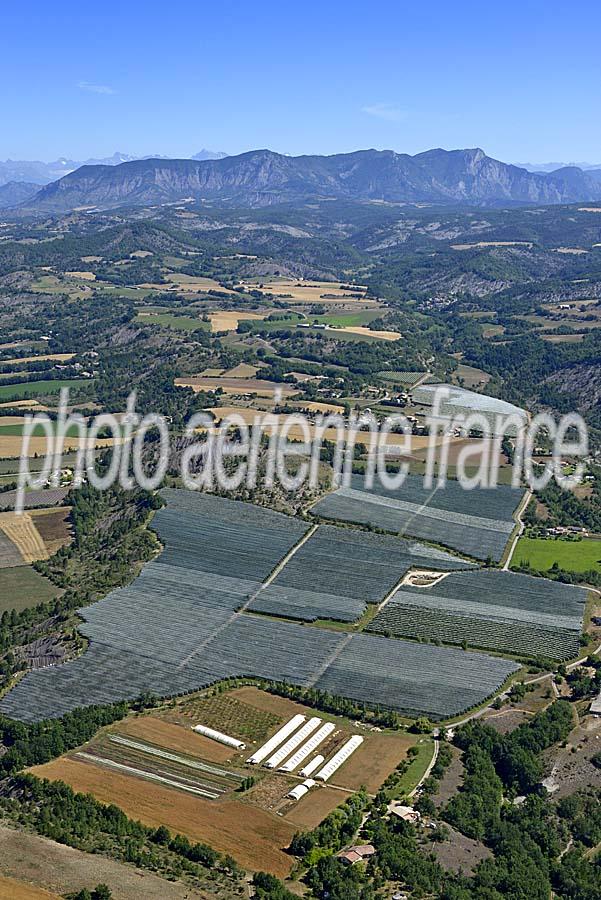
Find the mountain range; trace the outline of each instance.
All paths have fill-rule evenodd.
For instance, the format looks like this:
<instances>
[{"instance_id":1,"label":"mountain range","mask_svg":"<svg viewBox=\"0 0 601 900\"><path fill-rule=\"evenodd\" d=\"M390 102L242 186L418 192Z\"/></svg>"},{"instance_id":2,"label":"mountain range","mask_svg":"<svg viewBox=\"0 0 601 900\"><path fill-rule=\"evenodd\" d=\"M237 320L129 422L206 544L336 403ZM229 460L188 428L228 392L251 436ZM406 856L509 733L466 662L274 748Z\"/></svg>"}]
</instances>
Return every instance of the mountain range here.
<instances>
[{"instance_id":1,"label":"mountain range","mask_svg":"<svg viewBox=\"0 0 601 900\"><path fill-rule=\"evenodd\" d=\"M79 207L103 210L129 206L148 206L192 200L224 207L256 208L282 203L301 203L318 199L483 206L540 205L601 200L601 181L576 167L566 167L550 173L536 173L492 159L479 149L453 150L434 149L412 156L391 151L366 150L329 156L286 156L265 149L216 159L173 159L151 158L112 164L85 165L44 187L21 204L22 214L60 214Z\"/></svg>"},{"instance_id":2,"label":"mountain range","mask_svg":"<svg viewBox=\"0 0 601 900\"><path fill-rule=\"evenodd\" d=\"M56 180L85 165L100 165L113 166L140 159L167 159L167 157L156 154L149 154L142 156L135 156L119 152L115 152L111 157L78 161L63 157L49 163L38 161L16 161L10 160L0 161L0 186L12 182L21 182L32 183L42 186ZM191 158L196 160L219 159L224 157L228 154L203 149Z\"/></svg>"},{"instance_id":3,"label":"mountain range","mask_svg":"<svg viewBox=\"0 0 601 900\"><path fill-rule=\"evenodd\" d=\"M548 162L544 163L514 163L519 167L524 168L532 172L542 172L549 173L561 168L572 167L576 167L585 171L594 172L601 178L601 163L594 164L587 162Z\"/></svg>"}]
</instances>

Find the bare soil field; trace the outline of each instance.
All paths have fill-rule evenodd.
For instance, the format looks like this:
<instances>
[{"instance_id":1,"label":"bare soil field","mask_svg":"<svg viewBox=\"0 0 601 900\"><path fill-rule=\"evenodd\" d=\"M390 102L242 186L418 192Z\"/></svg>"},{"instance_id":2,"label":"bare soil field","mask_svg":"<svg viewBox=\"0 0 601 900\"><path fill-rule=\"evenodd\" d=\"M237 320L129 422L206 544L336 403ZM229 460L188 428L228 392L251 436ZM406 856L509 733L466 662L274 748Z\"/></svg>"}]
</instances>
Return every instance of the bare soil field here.
<instances>
[{"instance_id":1,"label":"bare soil field","mask_svg":"<svg viewBox=\"0 0 601 900\"><path fill-rule=\"evenodd\" d=\"M546 757L546 774L549 780L544 782L555 799L567 796L583 788L590 787L601 788L601 770L594 766L591 761L592 756L601 751L601 718L587 715L582 722L571 733L564 747L555 748Z\"/></svg>"},{"instance_id":2,"label":"bare soil field","mask_svg":"<svg viewBox=\"0 0 601 900\"><path fill-rule=\"evenodd\" d=\"M413 735L401 734L366 734L364 742L332 778L337 785L357 791L363 784L369 792L375 793L383 782L402 760L406 758L408 749L417 742Z\"/></svg>"},{"instance_id":3,"label":"bare soil field","mask_svg":"<svg viewBox=\"0 0 601 900\"><path fill-rule=\"evenodd\" d=\"M454 373L452 379L453 383L458 383L468 389L472 389L485 385L490 381L492 376L481 369L464 364L460 364Z\"/></svg>"},{"instance_id":4,"label":"bare soil field","mask_svg":"<svg viewBox=\"0 0 601 900\"><path fill-rule=\"evenodd\" d=\"M0 896L9 900L41 900L92 887L100 883L106 883L113 893L114 900L138 900L143 897L147 900L193 900L205 900L211 896L208 892L200 891L183 884L172 883L153 874L99 855L93 855L59 844L40 836L20 832L0 825L0 870L7 875L0 877ZM31 893L3 893L3 885L11 884L5 876L19 879L32 884L22 886ZM41 888L46 888L57 893L50 893Z\"/></svg>"},{"instance_id":5,"label":"bare soil field","mask_svg":"<svg viewBox=\"0 0 601 900\"><path fill-rule=\"evenodd\" d=\"M249 804L230 799L214 802L179 792L69 758L65 757L29 770L38 777L64 781L77 791L91 794L102 802L117 805L129 816L153 827L163 824L173 831L185 835L193 841L203 841L221 852L229 853L244 867L254 871L265 870L279 877L285 877L291 869L293 859L284 853L284 848L288 846L295 829L281 819Z\"/></svg>"},{"instance_id":6,"label":"bare soil field","mask_svg":"<svg viewBox=\"0 0 601 900\"><path fill-rule=\"evenodd\" d=\"M573 334L545 334L541 335L542 339L552 344L569 343L576 343L581 342L584 338L584 334L575 333Z\"/></svg>"},{"instance_id":7,"label":"bare soil field","mask_svg":"<svg viewBox=\"0 0 601 900\"><path fill-rule=\"evenodd\" d=\"M468 461L470 466L479 465L480 455L477 450L488 450L492 448L493 442L489 439L451 438L449 442L448 460L450 465L455 465L460 451L464 448L472 447L473 453ZM210 412L218 423L223 418L234 413L239 414L248 425L252 425L256 417L261 415L260 411L251 407L233 406L211 407ZM426 459L430 437L423 435L411 435L410 450L406 454L406 458L421 461ZM405 435L390 433L386 439L386 446L405 446ZM289 440L305 441L305 437L301 428L293 424L287 431ZM265 424L265 430L267 434L272 427L280 429L285 420L285 416L263 413L270 416L269 422L273 421L275 425ZM372 439L368 431L357 432L355 440L358 445L369 446ZM323 435L323 439L335 442L338 436L336 427L327 427ZM313 439L316 433L316 425L308 424L308 439ZM433 446L441 446L445 440L441 435L433 439Z\"/></svg>"},{"instance_id":8,"label":"bare soil field","mask_svg":"<svg viewBox=\"0 0 601 900\"><path fill-rule=\"evenodd\" d=\"M50 556L56 553L58 549L69 544L72 539L71 526L69 521L70 507L31 510L30 515L38 532L42 539Z\"/></svg>"},{"instance_id":9,"label":"bare soil field","mask_svg":"<svg viewBox=\"0 0 601 900\"><path fill-rule=\"evenodd\" d=\"M464 767L462 760L462 752L452 745L451 749L453 756L452 761L446 769L439 783L437 792L432 797L433 802L438 809L445 805L448 801L456 792L463 781Z\"/></svg>"},{"instance_id":10,"label":"bare soil field","mask_svg":"<svg viewBox=\"0 0 601 900\"><path fill-rule=\"evenodd\" d=\"M292 806L284 817L286 821L303 830L313 830L328 815L338 806L344 802L350 794L330 787L315 787L304 797Z\"/></svg>"},{"instance_id":11,"label":"bare soil field","mask_svg":"<svg viewBox=\"0 0 601 900\"><path fill-rule=\"evenodd\" d=\"M447 871L459 871L468 876L472 874L478 864L485 859L492 857L492 853L484 844L463 835L458 831L447 825L451 834L448 840L441 842L435 842L427 845L427 849L433 853L441 866Z\"/></svg>"},{"instance_id":12,"label":"bare soil field","mask_svg":"<svg viewBox=\"0 0 601 900\"><path fill-rule=\"evenodd\" d=\"M507 707L501 710L492 712L482 717L482 720L492 727L501 734L506 734L514 730L520 725L528 721L532 716L523 710Z\"/></svg>"},{"instance_id":13,"label":"bare soil field","mask_svg":"<svg viewBox=\"0 0 601 900\"><path fill-rule=\"evenodd\" d=\"M209 761L222 763L228 761L235 753L234 749L218 743L192 731L191 727L175 724L153 715L146 715L123 720L109 730L141 739L159 745L163 748L196 756Z\"/></svg>"}]
</instances>

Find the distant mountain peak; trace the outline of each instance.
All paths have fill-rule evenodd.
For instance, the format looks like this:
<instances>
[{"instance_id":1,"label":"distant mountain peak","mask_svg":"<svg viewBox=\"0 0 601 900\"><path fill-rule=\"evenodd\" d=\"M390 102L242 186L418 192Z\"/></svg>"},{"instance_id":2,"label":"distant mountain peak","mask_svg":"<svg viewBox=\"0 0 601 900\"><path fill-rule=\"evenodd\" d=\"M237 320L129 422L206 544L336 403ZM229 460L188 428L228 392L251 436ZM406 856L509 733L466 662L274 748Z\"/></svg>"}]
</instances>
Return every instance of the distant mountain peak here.
<instances>
[{"instance_id":1,"label":"distant mountain peak","mask_svg":"<svg viewBox=\"0 0 601 900\"><path fill-rule=\"evenodd\" d=\"M190 158L199 161L222 159L227 157L229 155L227 153L220 151L214 151L204 148Z\"/></svg>"}]
</instances>

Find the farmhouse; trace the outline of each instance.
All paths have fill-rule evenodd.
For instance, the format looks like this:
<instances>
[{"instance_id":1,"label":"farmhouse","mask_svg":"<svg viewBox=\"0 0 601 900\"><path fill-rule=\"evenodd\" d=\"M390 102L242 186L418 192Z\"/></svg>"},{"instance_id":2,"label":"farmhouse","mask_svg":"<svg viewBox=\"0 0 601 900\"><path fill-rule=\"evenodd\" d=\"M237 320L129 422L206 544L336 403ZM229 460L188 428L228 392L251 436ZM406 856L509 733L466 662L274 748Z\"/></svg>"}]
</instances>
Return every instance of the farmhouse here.
<instances>
[{"instance_id":1,"label":"farmhouse","mask_svg":"<svg viewBox=\"0 0 601 900\"><path fill-rule=\"evenodd\" d=\"M391 809L391 813L404 821L415 824L421 819L421 815L418 811L411 807L401 805L397 805Z\"/></svg>"},{"instance_id":2,"label":"farmhouse","mask_svg":"<svg viewBox=\"0 0 601 900\"><path fill-rule=\"evenodd\" d=\"M351 865L369 858L375 854L375 849L373 845L370 844L366 845L360 845L352 847L345 851L342 851L336 855L344 864Z\"/></svg>"}]
</instances>

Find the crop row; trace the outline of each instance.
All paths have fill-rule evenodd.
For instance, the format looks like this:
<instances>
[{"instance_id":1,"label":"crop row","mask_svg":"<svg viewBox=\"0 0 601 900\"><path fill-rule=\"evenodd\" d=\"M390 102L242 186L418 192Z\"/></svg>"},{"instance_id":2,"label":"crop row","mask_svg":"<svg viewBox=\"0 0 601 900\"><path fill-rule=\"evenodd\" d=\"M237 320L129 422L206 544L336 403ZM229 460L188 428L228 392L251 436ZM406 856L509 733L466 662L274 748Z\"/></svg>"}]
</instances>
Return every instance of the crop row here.
<instances>
[{"instance_id":1,"label":"crop row","mask_svg":"<svg viewBox=\"0 0 601 900\"><path fill-rule=\"evenodd\" d=\"M423 512L410 511L394 501L384 504L366 492L358 492L349 496L347 489L342 488L323 499L312 508L314 512L329 519L371 525L384 530L442 544L477 559L485 560L489 556L498 561L503 554L509 535L509 531L491 528L484 530L481 526L447 521L443 518L433 517Z\"/></svg>"},{"instance_id":2,"label":"crop row","mask_svg":"<svg viewBox=\"0 0 601 900\"><path fill-rule=\"evenodd\" d=\"M26 721L61 715L78 706L136 697L147 691L163 697L189 692L230 676L254 676L318 688L368 703L437 717L456 714L492 693L516 667L510 662L490 656L360 634L353 635L239 612L239 608L256 590L304 530L305 524L264 510L213 498L168 493L169 506L155 517L155 525L166 549L131 585L113 592L103 600L80 611L85 620L80 630L90 638L90 648L78 659L56 667L27 674L0 703L1 712ZM411 560L422 558L418 547L385 537L339 533L328 527L312 548L308 540L306 561L292 577L310 589L312 575L323 577L324 559L346 553L354 577L345 576L346 557L338 559L331 583L360 604L362 590L371 596L369 561L373 557L377 591L384 591ZM439 568L456 565L439 552L425 549L422 556ZM289 562L303 556L304 544ZM371 550L358 551L363 539Z\"/></svg>"},{"instance_id":3,"label":"crop row","mask_svg":"<svg viewBox=\"0 0 601 900\"><path fill-rule=\"evenodd\" d=\"M380 603L411 567L423 566L444 571L465 567L465 563L446 553L396 538L359 532L328 526L321 526L298 550L270 585L261 591L251 605L252 610L310 621L320 618L328 618L344 621L354 621L362 615L368 603Z\"/></svg>"},{"instance_id":4,"label":"crop row","mask_svg":"<svg viewBox=\"0 0 601 900\"><path fill-rule=\"evenodd\" d=\"M577 654L579 643L579 633L562 629L508 622L491 621L398 603L389 603L371 623L370 630L396 636L459 644L466 643L472 646L521 655L535 656L540 655L557 659L567 659Z\"/></svg>"}]
</instances>

